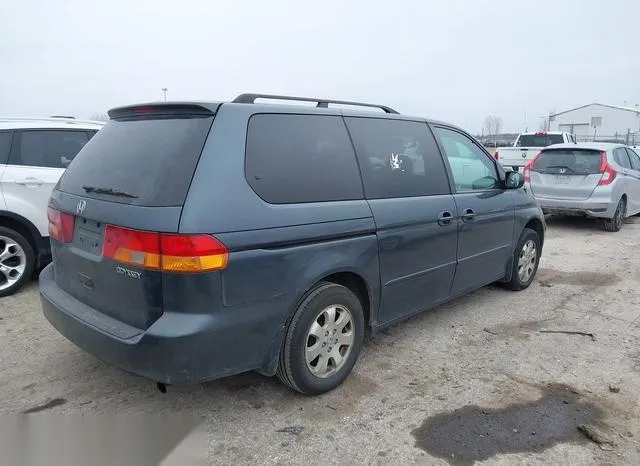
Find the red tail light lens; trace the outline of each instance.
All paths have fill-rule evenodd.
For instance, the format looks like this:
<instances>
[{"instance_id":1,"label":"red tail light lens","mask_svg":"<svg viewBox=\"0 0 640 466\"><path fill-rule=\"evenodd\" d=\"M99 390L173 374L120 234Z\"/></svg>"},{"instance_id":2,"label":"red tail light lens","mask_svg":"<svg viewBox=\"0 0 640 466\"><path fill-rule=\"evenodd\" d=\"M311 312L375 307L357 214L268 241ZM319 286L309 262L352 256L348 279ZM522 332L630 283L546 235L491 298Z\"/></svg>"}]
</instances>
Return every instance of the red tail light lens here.
<instances>
[{"instance_id":1,"label":"red tail light lens","mask_svg":"<svg viewBox=\"0 0 640 466\"><path fill-rule=\"evenodd\" d=\"M63 212L53 208L48 207L47 213L49 225L49 237L63 243L72 243L74 234L75 217L69 213Z\"/></svg>"},{"instance_id":2,"label":"red tail light lens","mask_svg":"<svg viewBox=\"0 0 640 466\"><path fill-rule=\"evenodd\" d=\"M541 151L530 161L526 164L523 170L523 174L525 182L530 182L530 172L533 168L537 159L542 153L542 151Z\"/></svg>"},{"instance_id":3,"label":"red tail light lens","mask_svg":"<svg viewBox=\"0 0 640 466\"><path fill-rule=\"evenodd\" d=\"M139 231L106 225L103 249L103 255L116 261L123 263L145 268L159 269L161 264L160 257L160 237L159 233Z\"/></svg>"},{"instance_id":4,"label":"red tail light lens","mask_svg":"<svg viewBox=\"0 0 640 466\"><path fill-rule=\"evenodd\" d=\"M607 160L607 156L606 152L601 152L601 159L600 172L602 173L602 177L598 183L598 186L605 186L611 184L617 176L617 172L612 166L608 164Z\"/></svg>"},{"instance_id":5,"label":"red tail light lens","mask_svg":"<svg viewBox=\"0 0 640 466\"><path fill-rule=\"evenodd\" d=\"M222 243L212 236L208 235L187 235L165 234L127 229L108 225L106 228L103 255L116 261L138 267L174 272L201 272L219 270L225 268L228 262L228 250Z\"/></svg>"},{"instance_id":6,"label":"red tail light lens","mask_svg":"<svg viewBox=\"0 0 640 466\"><path fill-rule=\"evenodd\" d=\"M497 162L499 159L499 152L497 149L494 154L494 158Z\"/></svg>"}]
</instances>

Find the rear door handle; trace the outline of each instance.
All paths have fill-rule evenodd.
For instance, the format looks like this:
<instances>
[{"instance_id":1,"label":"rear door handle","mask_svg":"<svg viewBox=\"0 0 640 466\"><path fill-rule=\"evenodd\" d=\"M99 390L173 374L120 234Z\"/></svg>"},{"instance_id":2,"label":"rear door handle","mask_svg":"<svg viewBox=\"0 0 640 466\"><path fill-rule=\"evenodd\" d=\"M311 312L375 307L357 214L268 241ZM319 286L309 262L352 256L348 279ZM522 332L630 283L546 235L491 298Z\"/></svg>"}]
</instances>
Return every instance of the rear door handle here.
<instances>
[{"instance_id":1,"label":"rear door handle","mask_svg":"<svg viewBox=\"0 0 640 466\"><path fill-rule=\"evenodd\" d=\"M27 177L29 178L15 180L15 183L21 185L40 185L44 184L44 181L40 179L32 177Z\"/></svg>"},{"instance_id":2,"label":"rear door handle","mask_svg":"<svg viewBox=\"0 0 640 466\"><path fill-rule=\"evenodd\" d=\"M438 225L443 226L449 225L451 224L453 220L453 216L451 212L449 211L444 211L439 214L438 219L437 221Z\"/></svg>"},{"instance_id":3,"label":"rear door handle","mask_svg":"<svg viewBox=\"0 0 640 466\"><path fill-rule=\"evenodd\" d=\"M476 215L473 209L467 208L469 209L465 209L463 214L462 216L462 220L465 222L469 222L474 220Z\"/></svg>"}]
</instances>

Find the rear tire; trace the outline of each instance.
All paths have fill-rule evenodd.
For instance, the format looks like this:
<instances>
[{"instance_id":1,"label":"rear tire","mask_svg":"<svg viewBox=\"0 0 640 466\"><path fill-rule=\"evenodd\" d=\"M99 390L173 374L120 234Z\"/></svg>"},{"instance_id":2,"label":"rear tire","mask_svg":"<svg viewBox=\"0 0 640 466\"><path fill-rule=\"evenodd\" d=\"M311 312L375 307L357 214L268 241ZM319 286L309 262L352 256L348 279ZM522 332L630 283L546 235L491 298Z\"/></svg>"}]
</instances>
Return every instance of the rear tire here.
<instances>
[{"instance_id":1,"label":"rear tire","mask_svg":"<svg viewBox=\"0 0 640 466\"><path fill-rule=\"evenodd\" d=\"M605 231L616 232L620 231L624 223L626 216L626 200L623 196L619 202L613 217L610 219L604 219L603 223L603 227Z\"/></svg>"},{"instance_id":2,"label":"rear tire","mask_svg":"<svg viewBox=\"0 0 640 466\"><path fill-rule=\"evenodd\" d=\"M318 395L334 389L344 381L354 367L363 345L364 333L364 316L361 303L354 293L341 285L325 282L312 289L296 310L288 326L280 356L277 373L278 379L291 388L306 395Z\"/></svg>"},{"instance_id":3,"label":"rear tire","mask_svg":"<svg viewBox=\"0 0 640 466\"><path fill-rule=\"evenodd\" d=\"M36 263L36 257L33 249L30 243L19 233L11 229L4 227L0 227L0 297L12 295L25 285L31 278L34 272Z\"/></svg>"},{"instance_id":4,"label":"rear tire","mask_svg":"<svg viewBox=\"0 0 640 466\"><path fill-rule=\"evenodd\" d=\"M520 291L528 288L533 281L537 272L540 258L541 248L541 242L538 233L534 230L525 227L522 233L515 249L513 259L513 266L510 281L500 284L505 288L514 291Z\"/></svg>"}]
</instances>

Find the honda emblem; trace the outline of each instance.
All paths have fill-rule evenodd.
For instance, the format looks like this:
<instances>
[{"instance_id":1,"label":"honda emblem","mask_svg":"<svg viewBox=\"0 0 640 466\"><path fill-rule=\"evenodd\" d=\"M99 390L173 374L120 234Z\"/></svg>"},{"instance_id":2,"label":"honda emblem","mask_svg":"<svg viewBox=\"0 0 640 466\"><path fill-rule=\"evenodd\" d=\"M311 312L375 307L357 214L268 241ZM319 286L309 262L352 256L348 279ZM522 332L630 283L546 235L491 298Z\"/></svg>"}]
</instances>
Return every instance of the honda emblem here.
<instances>
[{"instance_id":1,"label":"honda emblem","mask_svg":"<svg viewBox=\"0 0 640 466\"><path fill-rule=\"evenodd\" d=\"M82 215L84 212L86 208L86 201L84 200L80 200L77 204L77 209L76 207L77 214Z\"/></svg>"}]
</instances>

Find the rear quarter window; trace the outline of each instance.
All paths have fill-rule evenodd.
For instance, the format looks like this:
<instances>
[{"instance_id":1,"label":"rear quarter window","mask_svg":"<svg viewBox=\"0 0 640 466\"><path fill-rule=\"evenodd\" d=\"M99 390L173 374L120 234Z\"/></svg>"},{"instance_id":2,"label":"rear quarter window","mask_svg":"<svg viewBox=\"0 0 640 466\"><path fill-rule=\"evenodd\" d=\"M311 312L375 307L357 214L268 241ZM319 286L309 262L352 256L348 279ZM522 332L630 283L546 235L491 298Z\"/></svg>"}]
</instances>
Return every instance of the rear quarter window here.
<instances>
[{"instance_id":1,"label":"rear quarter window","mask_svg":"<svg viewBox=\"0 0 640 466\"><path fill-rule=\"evenodd\" d=\"M81 130L70 131L64 130L23 130L15 132L18 142L10 157L10 163L14 165L66 169L88 141L88 136L86 132Z\"/></svg>"},{"instance_id":2,"label":"rear quarter window","mask_svg":"<svg viewBox=\"0 0 640 466\"><path fill-rule=\"evenodd\" d=\"M621 167L626 168L631 168L631 163L629 157L629 156L624 148L616 148L614 151L614 158L615 160Z\"/></svg>"},{"instance_id":3,"label":"rear quarter window","mask_svg":"<svg viewBox=\"0 0 640 466\"><path fill-rule=\"evenodd\" d=\"M320 115L264 114L256 114L251 117L248 124L245 161L245 171L247 182L264 201L275 204L306 203L363 199L363 191L355 154L342 118L337 116Z\"/></svg>"},{"instance_id":4,"label":"rear quarter window","mask_svg":"<svg viewBox=\"0 0 640 466\"><path fill-rule=\"evenodd\" d=\"M636 170L640 170L640 157L637 152L631 149L627 148L626 150L627 150L629 157L631 161L632 169Z\"/></svg>"},{"instance_id":5,"label":"rear quarter window","mask_svg":"<svg viewBox=\"0 0 640 466\"><path fill-rule=\"evenodd\" d=\"M13 131L0 131L0 164L4 164L7 163L11 146L13 135Z\"/></svg>"}]
</instances>

